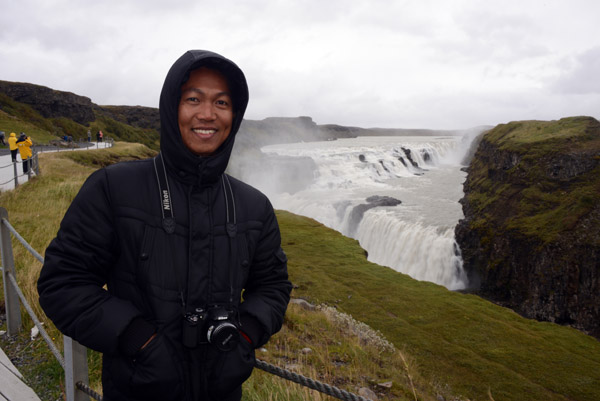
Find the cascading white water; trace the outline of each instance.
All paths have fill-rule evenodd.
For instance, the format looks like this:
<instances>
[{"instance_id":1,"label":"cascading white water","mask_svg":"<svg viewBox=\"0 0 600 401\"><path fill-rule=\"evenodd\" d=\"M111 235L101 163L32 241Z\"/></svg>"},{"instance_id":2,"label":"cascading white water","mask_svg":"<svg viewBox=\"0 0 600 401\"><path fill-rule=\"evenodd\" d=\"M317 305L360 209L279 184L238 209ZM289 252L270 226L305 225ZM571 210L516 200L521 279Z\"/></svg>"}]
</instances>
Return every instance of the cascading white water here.
<instances>
[{"instance_id":1,"label":"cascading white water","mask_svg":"<svg viewBox=\"0 0 600 401\"><path fill-rule=\"evenodd\" d=\"M462 216L462 210L458 201L462 196L462 185L465 175L457 161L464 150L460 137L363 137L333 141L264 146L263 153L291 157L311 157L319 168L312 186L293 194L275 192L266 190L275 207L313 218L326 225L358 240L369 255L369 260L407 274L416 279L429 281L443 285L452 290L465 288L467 283L461 260L454 239L454 227Z\"/></svg>"}]
</instances>

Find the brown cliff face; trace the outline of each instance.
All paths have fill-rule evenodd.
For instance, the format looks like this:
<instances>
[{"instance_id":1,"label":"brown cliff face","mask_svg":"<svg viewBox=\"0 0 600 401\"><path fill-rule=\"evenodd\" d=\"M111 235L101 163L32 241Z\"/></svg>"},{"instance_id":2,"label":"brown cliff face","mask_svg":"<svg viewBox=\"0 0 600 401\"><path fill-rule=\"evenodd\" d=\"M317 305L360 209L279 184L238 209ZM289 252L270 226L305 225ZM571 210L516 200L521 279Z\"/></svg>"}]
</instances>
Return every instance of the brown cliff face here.
<instances>
[{"instance_id":1,"label":"brown cliff face","mask_svg":"<svg viewBox=\"0 0 600 401\"><path fill-rule=\"evenodd\" d=\"M485 135L468 170L468 176L464 185L465 197L461 200L465 217L456 227L456 237L461 249L465 267L473 287L484 297L513 309L526 317L571 325L600 339L600 122L590 117L578 117L549 122L517 122L498 126Z\"/></svg>"},{"instance_id":2,"label":"brown cliff face","mask_svg":"<svg viewBox=\"0 0 600 401\"><path fill-rule=\"evenodd\" d=\"M68 92L58 91L42 86L26 83L0 81L0 92L4 93L16 101L30 105L33 109L37 111L45 118L52 118L65 117L83 125L95 120L95 116L92 107L93 104L89 98L81 96Z\"/></svg>"}]
</instances>

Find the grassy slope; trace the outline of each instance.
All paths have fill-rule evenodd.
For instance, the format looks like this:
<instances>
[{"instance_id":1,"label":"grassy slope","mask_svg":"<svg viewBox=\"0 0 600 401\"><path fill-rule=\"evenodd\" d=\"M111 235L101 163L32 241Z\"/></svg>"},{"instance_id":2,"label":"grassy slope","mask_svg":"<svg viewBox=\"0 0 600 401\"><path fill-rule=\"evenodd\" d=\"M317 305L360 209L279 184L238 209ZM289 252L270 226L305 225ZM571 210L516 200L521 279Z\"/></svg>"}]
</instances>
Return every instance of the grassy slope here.
<instances>
[{"instance_id":1,"label":"grassy slope","mask_svg":"<svg viewBox=\"0 0 600 401\"><path fill-rule=\"evenodd\" d=\"M422 376L436 383L449 385L453 393L476 399L486 399L488 388L497 400L600 400L600 342L573 329L525 319L510 310L495 305L476 296L451 292L437 285L416 281L404 275L368 262L356 241L343 237L313 221L281 212L280 219L284 240L283 246L289 256L291 280L297 285L296 296L303 296L313 301L335 304L343 311L379 330L392 342L412 356L420 367Z\"/></svg>"},{"instance_id":2,"label":"grassy slope","mask_svg":"<svg viewBox=\"0 0 600 401\"><path fill-rule=\"evenodd\" d=\"M508 229L520 231L528 236L537 237L543 242L555 241L566 232L573 229L581 218L585 217L596 207L600 192L600 166L584 175L565 182L549 177L548 170L557 155L576 155L585 153L587 159L600 152L600 135L597 121L589 117L572 117L554 121L522 121L499 125L485 135L484 140L504 151L519 155L523 158L518 165L503 172L509 177L499 184L489 177L489 166L479 160L475 159L469 168L469 180L472 184L467 196L470 205L481 219L472 223L474 227L489 227L491 221L497 220L495 229ZM506 214L511 216L511 220L505 221L505 215L498 211L503 209L507 210ZM509 178L514 185L505 184Z\"/></svg>"},{"instance_id":3,"label":"grassy slope","mask_svg":"<svg viewBox=\"0 0 600 401\"><path fill-rule=\"evenodd\" d=\"M497 400L600 400L600 342L573 329L524 319L514 313L475 296L451 292L440 286L415 280L386 268L368 262L357 242L344 237L312 220L284 212L278 212L285 251L288 255L291 280L298 286L292 295L305 298L314 303L327 303L382 332L409 359L418 399L436 399L431 395L442 394L448 399L489 399L488 392ZM115 149L42 155L42 175L15 190L0 195L0 204L8 209L11 223L38 250L44 250L55 233L60 220L84 179L95 168L78 164L104 165L131 153L146 158L150 153L139 146L118 144ZM313 374L330 378L337 374L339 364L355 360L361 365L360 348L342 345L342 340L331 341L335 325L325 324L321 317L299 316L297 309L291 308L283 331L267 345L275 362L297 358L299 348L308 347L322 349L316 355L330 355L331 359L305 358ZM280 382L257 371L246 387L249 391L245 399L259 400L268 398L258 392L267 387L270 400L309 400L318 398L297 387L281 387ZM395 399L414 399L401 365L386 358L374 362L380 367L376 381L392 380L394 385L389 396ZM34 286L40 265L15 245L19 281L29 299L37 300ZM39 375L49 365L53 372L48 379L54 379L61 374L50 357L48 363L35 363L31 375ZM98 359L94 354L91 368L97 378ZM43 351L44 347L35 343L28 348ZM280 348L290 348L288 357ZM367 376L363 372L353 376Z\"/></svg>"}]
</instances>

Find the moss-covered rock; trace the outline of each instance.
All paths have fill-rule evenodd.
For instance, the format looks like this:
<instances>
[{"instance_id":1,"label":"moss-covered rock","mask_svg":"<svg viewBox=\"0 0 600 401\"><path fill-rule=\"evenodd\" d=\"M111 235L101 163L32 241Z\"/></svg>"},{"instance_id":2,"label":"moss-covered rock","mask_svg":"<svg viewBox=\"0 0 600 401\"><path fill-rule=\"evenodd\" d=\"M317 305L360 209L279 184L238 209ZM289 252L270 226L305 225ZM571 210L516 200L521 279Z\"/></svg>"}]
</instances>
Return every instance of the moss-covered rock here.
<instances>
[{"instance_id":1,"label":"moss-covered rock","mask_svg":"<svg viewBox=\"0 0 600 401\"><path fill-rule=\"evenodd\" d=\"M485 297L509 307L527 317L571 325L600 338L600 123L592 117L573 117L554 121L523 121L500 125L485 134L470 166L464 186L465 196L461 201L465 217L456 227L456 237L462 251L465 266L472 287Z\"/></svg>"}]
</instances>

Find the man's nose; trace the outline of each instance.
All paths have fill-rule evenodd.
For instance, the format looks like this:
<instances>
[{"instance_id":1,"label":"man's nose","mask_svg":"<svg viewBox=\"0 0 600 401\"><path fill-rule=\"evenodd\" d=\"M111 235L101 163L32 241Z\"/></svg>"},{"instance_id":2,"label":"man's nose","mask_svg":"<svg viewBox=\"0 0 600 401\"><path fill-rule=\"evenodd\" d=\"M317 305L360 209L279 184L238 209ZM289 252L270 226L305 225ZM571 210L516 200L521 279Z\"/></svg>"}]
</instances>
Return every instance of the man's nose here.
<instances>
[{"instance_id":1,"label":"man's nose","mask_svg":"<svg viewBox=\"0 0 600 401\"><path fill-rule=\"evenodd\" d=\"M202 102L197 106L195 114L195 117L199 119L200 120L214 120L216 117L216 115L214 107L211 102Z\"/></svg>"}]
</instances>

